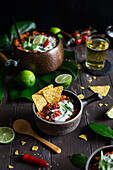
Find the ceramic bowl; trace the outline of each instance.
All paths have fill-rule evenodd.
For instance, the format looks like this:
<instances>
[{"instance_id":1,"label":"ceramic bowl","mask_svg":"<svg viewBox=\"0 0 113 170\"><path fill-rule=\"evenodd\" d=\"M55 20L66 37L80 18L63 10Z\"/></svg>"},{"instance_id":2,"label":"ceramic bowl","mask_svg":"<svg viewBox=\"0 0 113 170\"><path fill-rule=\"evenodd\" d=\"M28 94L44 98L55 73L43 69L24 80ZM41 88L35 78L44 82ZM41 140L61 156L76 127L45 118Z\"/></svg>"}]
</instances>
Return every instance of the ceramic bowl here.
<instances>
[{"instance_id":1,"label":"ceramic bowl","mask_svg":"<svg viewBox=\"0 0 113 170\"><path fill-rule=\"evenodd\" d=\"M96 93L93 95L85 99L81 100L79 99L77 95L72 92L68 90L63 90L62 94L70 97L70 99L73 99L79 107L79 111L77 115L72 119L68 121L61 123L50 122L41 118L37 115L36 110L35 104L33 104L33 109L34 119L37 127L44 133L51 136L55 136L64 135L69 133L75 130L79 124L80 122L83 110L84 107L90 103L95 101L98 100L102 99L102 96L100 94Z\"/></svg>"},{"instance_id":2,"label":"ceramic bowl","mask_svg":"<svg viewBox=\"0 0 113 170\"><path fill-rule=\"evenodd\" d=\"M90 170L91 166L94 162L95 157L97 157L101 155L101 150L102 150L104 154L108 152L109 152L113 151L113 145L107 145L109 146L104 146L99 148L91 154L87 161L86 165L85 170Z\"/></svg>"}]
</instances>

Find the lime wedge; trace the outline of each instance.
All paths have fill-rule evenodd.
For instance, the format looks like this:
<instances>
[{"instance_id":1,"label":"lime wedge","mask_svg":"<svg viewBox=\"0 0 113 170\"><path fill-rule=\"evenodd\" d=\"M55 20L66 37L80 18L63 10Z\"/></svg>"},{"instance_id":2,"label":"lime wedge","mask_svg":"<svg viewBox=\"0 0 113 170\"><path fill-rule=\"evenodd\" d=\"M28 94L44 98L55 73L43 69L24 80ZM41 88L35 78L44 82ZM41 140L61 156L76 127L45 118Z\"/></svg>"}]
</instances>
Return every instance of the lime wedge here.
<instances>
[{"instance_id":1,"label":"lime wedge","mask_svg":"<svg viewBox=\"0 0 113 170\"><path fill-rule=\"evenodd\" d=\"M51 27L50 30L50 32L54 33L55 34L56 34L61 31L61 29L57 27ZM57 37L62 38L62 35L60 34L57 35L59 36Z\"/></svg>"},{"instance_id":2,"label":"lime wedge","mask_svg":"<svg viewBox=\"0 0 113 170\"><path fill-rule=\"evenodd\" d=\"M15 133L11 128L7 127L0 127L0 143L2 143L6 144L11 142L11 140L12 142L15 136Z\"/></svg>"},{"instance_id":3,"label":"lime wedge","mask_svg":"<svg viewBox=\"0 0 113 170\"><path fill-rule=\"evenodd\" d=\"M39 35L35 37L33 41L34 46L35 45L38 45L43 43L43 38L46 36L40 35Z\"/></svg>"},{"instance_id":4,"label":"lime wedge","mask_svg":"<svg viewBox=\"0 0 113 170\"><path fill-rule=\"evenodd\" d=\"M113 106L104 114L106 115L111 119L113 119Z\"/></svg>"},{"instance_id":5,"label":"lime wedge","mask_svg":"<svg viewBox=\"0 0 113 170\"><path fill-rule=\"evenodd\" d=\"M72 76L69 74L61 74L55 78L55 82L60 85L67 86L71 83L72 79Z\"/></svg>"}]
</instances>

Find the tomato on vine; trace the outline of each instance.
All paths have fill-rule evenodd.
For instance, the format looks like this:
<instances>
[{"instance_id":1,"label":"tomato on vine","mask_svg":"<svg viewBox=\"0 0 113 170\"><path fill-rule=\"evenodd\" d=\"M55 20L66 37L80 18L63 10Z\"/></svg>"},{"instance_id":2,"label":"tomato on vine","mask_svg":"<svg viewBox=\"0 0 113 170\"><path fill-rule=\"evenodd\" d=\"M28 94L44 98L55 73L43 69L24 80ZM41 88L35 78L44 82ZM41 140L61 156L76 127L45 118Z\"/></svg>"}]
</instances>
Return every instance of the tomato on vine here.
<instances>
[{"instance_id":1,"label":"tomato on vine","mask_svg":"<svg viewBox=\"0 0 113 170\"><path fill-rule=\"evenodd\" d=\"M73 38L75 38L75 40L74 44L77 45L81 44L82 40L81 38L81 34L78 32L74 32L72 35Z\"/></svg>"}]
</instances>

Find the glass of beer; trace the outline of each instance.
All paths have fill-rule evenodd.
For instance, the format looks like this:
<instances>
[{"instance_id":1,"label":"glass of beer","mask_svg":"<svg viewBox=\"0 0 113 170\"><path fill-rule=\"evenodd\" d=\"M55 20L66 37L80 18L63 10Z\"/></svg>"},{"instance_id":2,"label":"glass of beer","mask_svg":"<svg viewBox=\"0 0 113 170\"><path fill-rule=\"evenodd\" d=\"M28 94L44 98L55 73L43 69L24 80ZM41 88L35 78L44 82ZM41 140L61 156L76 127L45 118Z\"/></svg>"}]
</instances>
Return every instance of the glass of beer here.
<instances>
[{"instance_id":1,"label":"glass of beer","mask_svg":"<svg viewBox=\"0 0 113 170\"><path fill-rule=\"evenodd\" d=\"M85 64L88 69L93 70L102 70L100 69L104 68L106 59L107 52L109 47L109 43L110 43L108 39L103 35L91 35L93 36L89 36L86 41L86 60Z\"/></svg>"}]
</instances>

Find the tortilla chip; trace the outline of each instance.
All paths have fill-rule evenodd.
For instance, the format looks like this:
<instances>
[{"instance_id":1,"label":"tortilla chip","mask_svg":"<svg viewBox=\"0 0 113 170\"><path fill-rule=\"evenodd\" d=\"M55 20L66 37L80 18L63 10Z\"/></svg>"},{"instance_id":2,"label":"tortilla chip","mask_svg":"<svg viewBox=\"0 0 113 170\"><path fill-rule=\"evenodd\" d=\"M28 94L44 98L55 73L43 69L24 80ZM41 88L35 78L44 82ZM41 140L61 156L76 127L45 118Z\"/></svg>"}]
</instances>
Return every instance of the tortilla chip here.
<instances>
[{"instance_id":1,"label":"tortilla chip","mask_svg":"<svg viewBox=\"0 0 113 170\"><path fill-rule=\"evenodd\" d=\"M78 95L79 99L83 99L84 97L84 95L82 94L80 94Z\"/></svg>"},{"instance_id":2,"label":"tortilla chip","mask_svg":"<svg viewBox=\"0 0 113 170\"><path fill-rule=\"evenodd\" d=\"M41 112L46 105L47 105L47 101L45 99L42 95L37 95L39 94L35 95L36 94L32 95L32 98L36 106L38 111Z\"/></svg>"},{"instance_id":3,"label":"tortilla chip","mask_svg":"<svg viewBox=\"0 0 113 170\"><path fill-rule=\"evenodd\" d=\"M43 91L43 95L47 101L48 103L55 104L58 102L59 102L63 88L62 86L59 86L54 88L48 89Z\"/></svg>"},{"instance_id":4,"label":"tortilla chip","mask_svg":"<svg viewBox=\"0 0 113 170\"><path fill-rule=\"evenodd\" d=\"M81 138L87 141L87 136L83 134L78 137Z\"/></svg>"},{"instance_id":5,"label":"tortilla chip","mask_svg":"<svg viewBox=\"0 0 113 170\"><path fill-rule=\"evenodd\" d=\"M36 93L35 94L35 95L40 94L40 95L44 93L43 92L44 90L53 88L53 84L50 85L42 89Z\"/></svg>"},{"instance_id":6,"label":"tortilla chip","mask_svg":"<svg viewBox=\"0 0 113 170\"><path fill-rule=\"evenodd\" d=\"M108 85L104 86L89 86L90 89L95 93L99 93L103 96L106 96L108 94L110 87L111 86Z\"/></svg>"}]
</instances>

